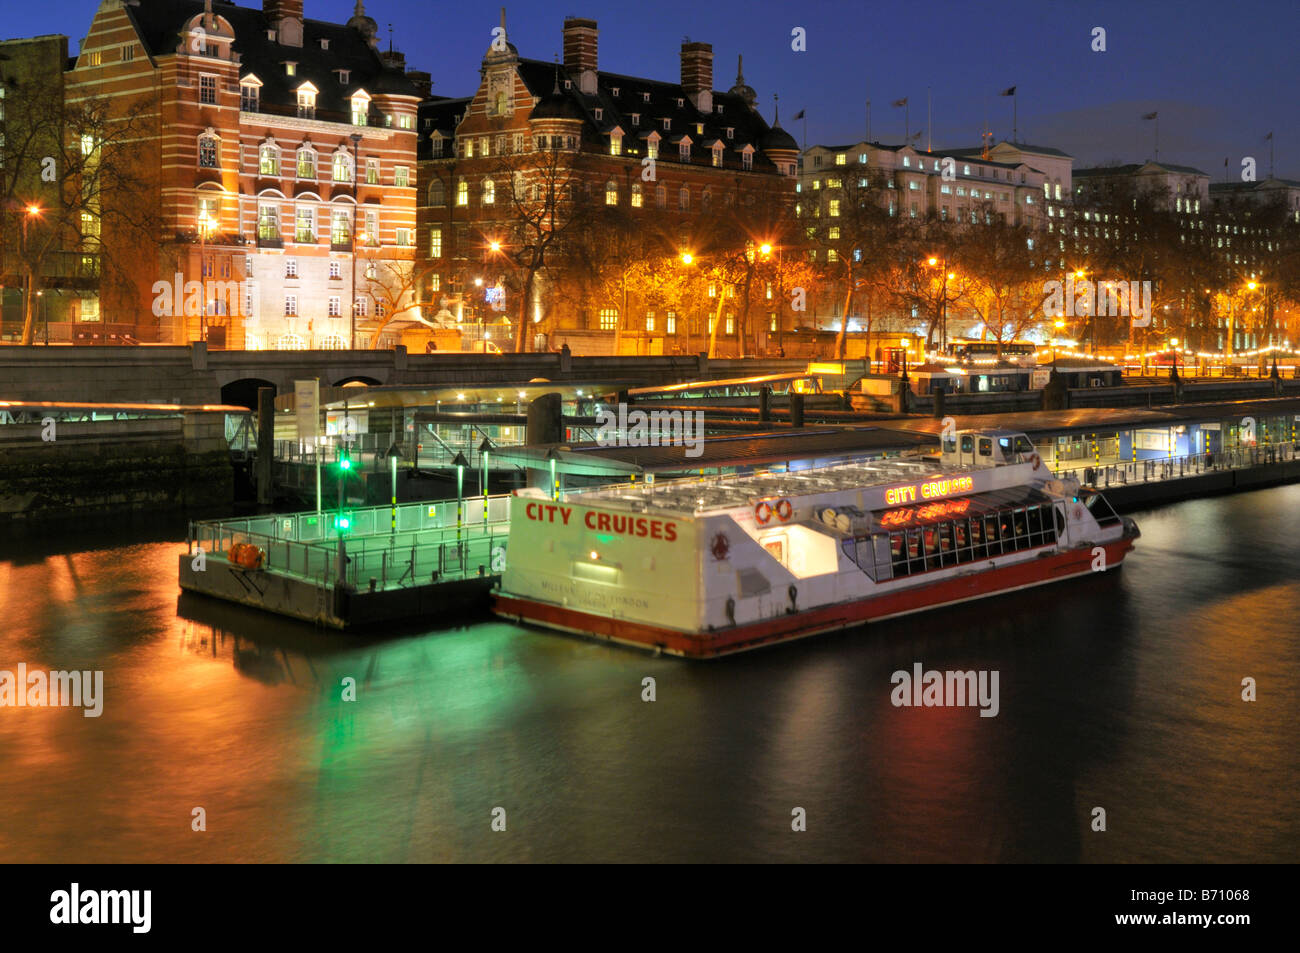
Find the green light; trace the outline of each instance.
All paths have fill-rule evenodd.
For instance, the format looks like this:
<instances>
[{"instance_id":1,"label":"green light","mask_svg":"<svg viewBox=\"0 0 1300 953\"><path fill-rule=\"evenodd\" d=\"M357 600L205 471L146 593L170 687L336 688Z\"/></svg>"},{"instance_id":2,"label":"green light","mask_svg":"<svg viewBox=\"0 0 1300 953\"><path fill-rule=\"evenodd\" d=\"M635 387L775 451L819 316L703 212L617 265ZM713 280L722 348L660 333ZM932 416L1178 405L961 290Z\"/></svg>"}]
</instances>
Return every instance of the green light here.
<instances>
[{"instance_id":1,"label":"green light","mask_svg":"<svg viewBox=\"0 0 1300 953\"><path fill-rule=\"evenodd\" d=\"M345 457L340 460L339 463L340 468L344 470L351 470L351 460Z\"/></svg>"},{"instance_id":2,"label":"green light","mask_svg":"<svg viewBox=\"0 0 1300 953\"><path fill-rule=\"evenodd\" d=\"M336 529L341 532L349 530L351 526L351 521L350 516L337 516L334 521L335 530Z\"/></svg>"}]
</instances>

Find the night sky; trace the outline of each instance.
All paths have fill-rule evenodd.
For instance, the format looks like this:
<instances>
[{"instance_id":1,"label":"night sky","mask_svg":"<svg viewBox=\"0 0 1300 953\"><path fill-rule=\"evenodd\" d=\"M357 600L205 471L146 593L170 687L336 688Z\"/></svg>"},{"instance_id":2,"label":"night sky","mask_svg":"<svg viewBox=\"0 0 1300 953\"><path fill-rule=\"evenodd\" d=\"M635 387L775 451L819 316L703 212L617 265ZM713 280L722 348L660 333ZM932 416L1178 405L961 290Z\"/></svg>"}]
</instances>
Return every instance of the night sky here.
<instances>
[{"instance_id":1,"label":"night sky","mask_svg":"<svg viewBox=\"0 0 1300 953\"><path fill-rule=\"evenodd\" d=\"M603 69L658 79L677 79L683 38L713 43L716 89L733 85L737 52L745 55L745 77L770 121L773 93L779 93L783 123L802 141L805 128L789 118L806 107L808 143L850 143L865 136L867 99L871 100L871 134L877 141L902 141L905 110L890 107L893 100L909 97L911 132L925 130L927 86L933 91L933 147L978 146L985 119L998 140L1012 136L1012 100L997 93L1016 85L1020 141L1060 148L1076 157L1075 167L1152 158L1154 125L1139 116L1158 110L1160 158L1196 167L1222 182L1226 156L1236 177L1242 156L1255 155L1261 180L1269 174L1268 132L1273 130L1277 175L1300 180L1300 54L1300 5L1290 0L1117 0L1002 0L993 3L790 0L568 0L563 4L532 1L507 4L509 36L524 56L548 60L561 51L561 21L566 14L594 18L600 23L599 58ZM499 15L499 4L453 0L367 0L367 12L407 55L408 65L432 72L436 94L470 94ZM1 1L0 34L11 37L68 31L74 52L98 0ZM354 0L305 0L307 16L341 22L351 15ZM791 51L791 30L806 30L807 52ZM1107 52L1092 52L1092 29L1105 28Z\"/></svg>"}]
</instances>

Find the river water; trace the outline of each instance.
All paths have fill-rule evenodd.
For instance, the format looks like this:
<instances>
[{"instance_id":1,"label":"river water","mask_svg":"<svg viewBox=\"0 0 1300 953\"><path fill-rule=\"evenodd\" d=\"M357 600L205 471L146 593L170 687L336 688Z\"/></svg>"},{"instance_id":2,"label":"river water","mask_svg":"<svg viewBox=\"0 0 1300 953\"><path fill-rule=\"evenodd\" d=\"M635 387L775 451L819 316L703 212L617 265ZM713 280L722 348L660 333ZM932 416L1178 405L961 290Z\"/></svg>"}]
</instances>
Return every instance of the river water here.
<instances>
[{"instance_id":1,"label":"river water","mask_svg":"<svg viewBox=\"0 0 1300 953\"><path fill-rule=\"evenodd\" d=\"M1193 501L1133 514L1144 532L1123 570L702 664L663 658L496 622L430 622L426 630L362 640L179 594L175 577L183 533L122 531L87 537L0 540L0 669L103 670L103 712L93 719L72 708L0 707L0 861L303 861L1295 861L1300 854L1300 744L1300 485ZM974 707L894 707L891 674L920 662L926 670L985 670L999 674L999 713L982 718ZM1256 680L1257 701L1241 700L1244 678ZM356 701L343 701L341 684L356 679ZM641 700L646 677L655 678L655 701ZM1093 831L1095 808L1104 808L1106 831ZM191 830L200 807L207 830ZM807 830L791 830L800 807Z\"/></svg>"}]
</instances>

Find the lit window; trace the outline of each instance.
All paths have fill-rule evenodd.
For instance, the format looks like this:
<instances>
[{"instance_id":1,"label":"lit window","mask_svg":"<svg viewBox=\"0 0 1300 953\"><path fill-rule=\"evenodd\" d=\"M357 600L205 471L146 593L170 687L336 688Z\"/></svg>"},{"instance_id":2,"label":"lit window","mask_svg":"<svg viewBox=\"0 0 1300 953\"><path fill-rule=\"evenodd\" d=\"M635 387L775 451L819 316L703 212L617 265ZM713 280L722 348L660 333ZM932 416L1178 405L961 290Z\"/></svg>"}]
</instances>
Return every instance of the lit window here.
<instances>
[{"instance_id":1,"label":"lit window","mask_svg":"<svg viewBox=\"0 0 1300 953\"><path fill-rule=\"evenodd\" d=\"M495 203L495 184L493 179L483 179L482 188L482 204L487 206Z\"/></svg>"},{"instance_id":2,"label":"lit window","mask_svg":"<svg viewBox=\"0 0 1300 953\"><path fill-rule=\"evenodd\" d=\"M677 318L675 312L670 311L666 313L665 324L665 332L668 334L675 334Z\"/></svg>"},{"instance_id":3,"label":"lit window","mask_svg":"<svg viewBox=\"0 0 1300 953\"><path fill-rule=\"evenodd\" d=\"M833 199L829 201L828 215L832 217L838 217L840 214L840 200L836 199Z\"/></svg>"},{"instance_id":4,"label":"lit window","mask_svg":"<svg viewBox=\"0 0 1300 953\"><path fill-rule=\"evenodd\" d=\"M841 166L846 164L846 154L836 154L835 159L835 165L841 165Z\"/></svg>"},{"instance_id":5,"label":"lit window","mask_svg":"<svg viewBox=\"0 0 1300 953\"><path fill-rule=\"evenodd\" d=\"M259 207L258 234L259 240L266 241L277 241L280 237L278 215L278 207L273 205L264 205Z\"/></svg>"},{"instance_id":6,"label":"lit window","mask_svg":"<svg viewBox=\"0 0 1300 953\"><path fill-rule=\"evenodd\" d=\"M217 100L217 77L210 75L202 75L200 78L200 102L204 104L215 104Z\"/></svg>"},{"instance_id":7,"label":"lit window","mask_svg":"<svg viewBox=\"0 0 1300 953\"><path fill-rule=\"evenodd\" d=\"M462 177L457 181L457 193L456 202L457 206L468 206L468 183L466 179Z\"/></svg>"},{"instance_id":8,"label":"lit window","mask_svg":"<svg viewBox=\"0 0 1300 953\"><path fill-rule=\"evenodd\" d=\"M408 228L396 228L396 244L400 247L408 247L412 245L411 236L411 230Z\"/></svg>"},{"instance_id":9,"label":"lit window","mask_svg":"<svg viewBox=\"0 0 1300 953\"><path fill-rule=\"evenodd\" d=\"M331 223L331 245L339 247L346 247L350 244L351 228L351 214L345 209L336 209L333 213Z\"/></svg>"},{"instance_id":10,"label":"lit window","mask_svg":"<svg viewBox=\"0 0 1300 953\"><path fill-rule=\"evenodd\" d=\"M610 154L616 156L621 154L622 150L622 135L618 133L611 133L610 138Z\"/></svg>"},{"instance_id":11,"label":"lit window","mask_svg":"<svg viewBox=\"0 0 1300 953\"><path fill-rule=\"evenodd\" d=\"M431 228L430 234L429 254L431 258L441 258L443 253L443 234L441 228Z\"/></svg>"},{"instance_id":12,"label":"lit window","mask_svg":"<svg viewBox=\"0 0 1300 953\"><path fill-rule=\"evenodd\" d=\"M369 210L365 212L365 226L366 234L362 237L366 244L377 247L380 243L380 235L378 221L378 211Z\"/></svg>"},{"instance_id":13,"label":"lit window","mask_svg":"<svg viewBox=\"0 0 1300 953\"><path fill-rule=\"evenodd\" d=\"M307 180L314 180L316 177L316 154L313 149L305 148L299 150L297 154L297 178Z\"/></svg>"},{"instance_id":14,"label":"lit window","mask_svg":"<svg viewBox=\"0 0 1300 953\"><path fill-rule=\"evenodd\" d=\"M366 184L371 185L378 185L380 181L380 168L378 159L366 159Z\"/></svg>"},{"instance_id":15,"label":"lit window","mask_svg":"<svg viewBox=\"0 0 1300 953\"><path fill-rule=\"evenodd\" d=\"M351 99L351 104L352 124L356 126L368 126L369 98L362 95L354 95Z\"/></svg>"},{"instance_id":16,"label":"lit window","mask_svg":"<svg viewBox=\"0 0 1300 953\"><path fill-rule=\"evenodd\" d=\"M315 112L316 94L314 89L309 88L299 89L297 96L297 114L299 118L315 119Z\"/></svg>"},{"instance_id":17,"label":"lit window","mask_svg":"<svg viewBox=\"0 0 1300 953\"><path fill-rule=\"evenodd\" d=\"M316 239L315 232L315 209L310 207L296 209L295 241L301 243L314 243Z\"/></svg>"},{"instance_id":18,"label":"lit window","mask_svg":"<svg viewBox=\"0 0 1300 953\"><path fill-rule=\"evenodd\" d=\"M617 329L618 317L618 313L616 309L610 309L608 308L599 310L599 329L603 331L611 331Z\"/></svg>"},{"instance_id":19,"label":"lit window","mask_svg":"<svg viewBox=\"0 0 1300 953\"><path fill-rule=\"evenodd\" d=\"M651 311L646 312L645 329L648 332L654 332L655 328L656 317L655 312Z\"/></svg>"},{"instance_id":20,"label":"lit window","mask_svg":"<svg viewBox=\"0 0 1300 953\"><path fill-rule=\"evenodd\" d=\"M721 167L723 158L723 148L720 144L714 146L712 150L712 165L715 167Z\"/></svg>"},{"instance_id":21,"label":"lit window","mask_svg":"<svg viewBox=\"0 0 1300 953\"><path fill-rule=\"evenodd\" d=\"M615 181L612 179L607 181L605 188L605 205L618 205L618 189Z\"/></svg>"},{"instance_id":22,"label":"lit window","mask_svg":"<svg viewBox=\"0 0 1300 953\"><path fill-rule=\"evenodd\" d=\"M353 180L352 167L352 158L344 152L340 151L334 154L332 167L333 179L336 182L349 182Z\"/></svg>"},{"instance_id":23,"label":"lit window","mask_svg":"<svg viewBox=\"0 0 1300 953\"><path fill-rule=\"evenodd\" d=\"M395 170L394 182L395 186L403 188L408 187L409 181L409 172L408 167L402 166L397 166Z\"/></svg>"},{"instance_id":24,"label":"lit window","mask_svg":"<svg viewBox=\"0 0 1300 953\"><path fill-rule=\"evenodd\" d=\"M635 208L642 208L642 191L640 183L633 183L631 191L631 205Z\"/></svg>"},{"instance_id":25,"label":"lit window","mask_svg":"<svg viewBox=\"0 0 1300 953\"><path fill-rule=\"evenodd\" d=\"M218 140L212 136L204 136L199 139L198 147L199 163L199 168L218 168Z\"/></svg>"}]
</instances>

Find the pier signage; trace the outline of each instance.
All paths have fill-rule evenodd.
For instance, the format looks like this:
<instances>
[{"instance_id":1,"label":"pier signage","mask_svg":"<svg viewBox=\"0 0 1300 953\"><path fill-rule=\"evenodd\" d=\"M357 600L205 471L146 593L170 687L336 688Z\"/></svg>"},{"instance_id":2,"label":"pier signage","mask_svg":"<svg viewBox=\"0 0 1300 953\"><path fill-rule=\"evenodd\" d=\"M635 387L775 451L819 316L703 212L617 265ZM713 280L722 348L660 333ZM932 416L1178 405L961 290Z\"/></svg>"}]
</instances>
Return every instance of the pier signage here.
<instances>
[{"instance_id":1,"label":"pier signage","mask_svg":"<svg viewBox=\"0 0 1300 953\"><path fill-rule=\"evenodd\" d=\"M294 385L296 418L299 441L315 441L319 435L319 379L295 380Z\"/></svg>"}]
</instances>

